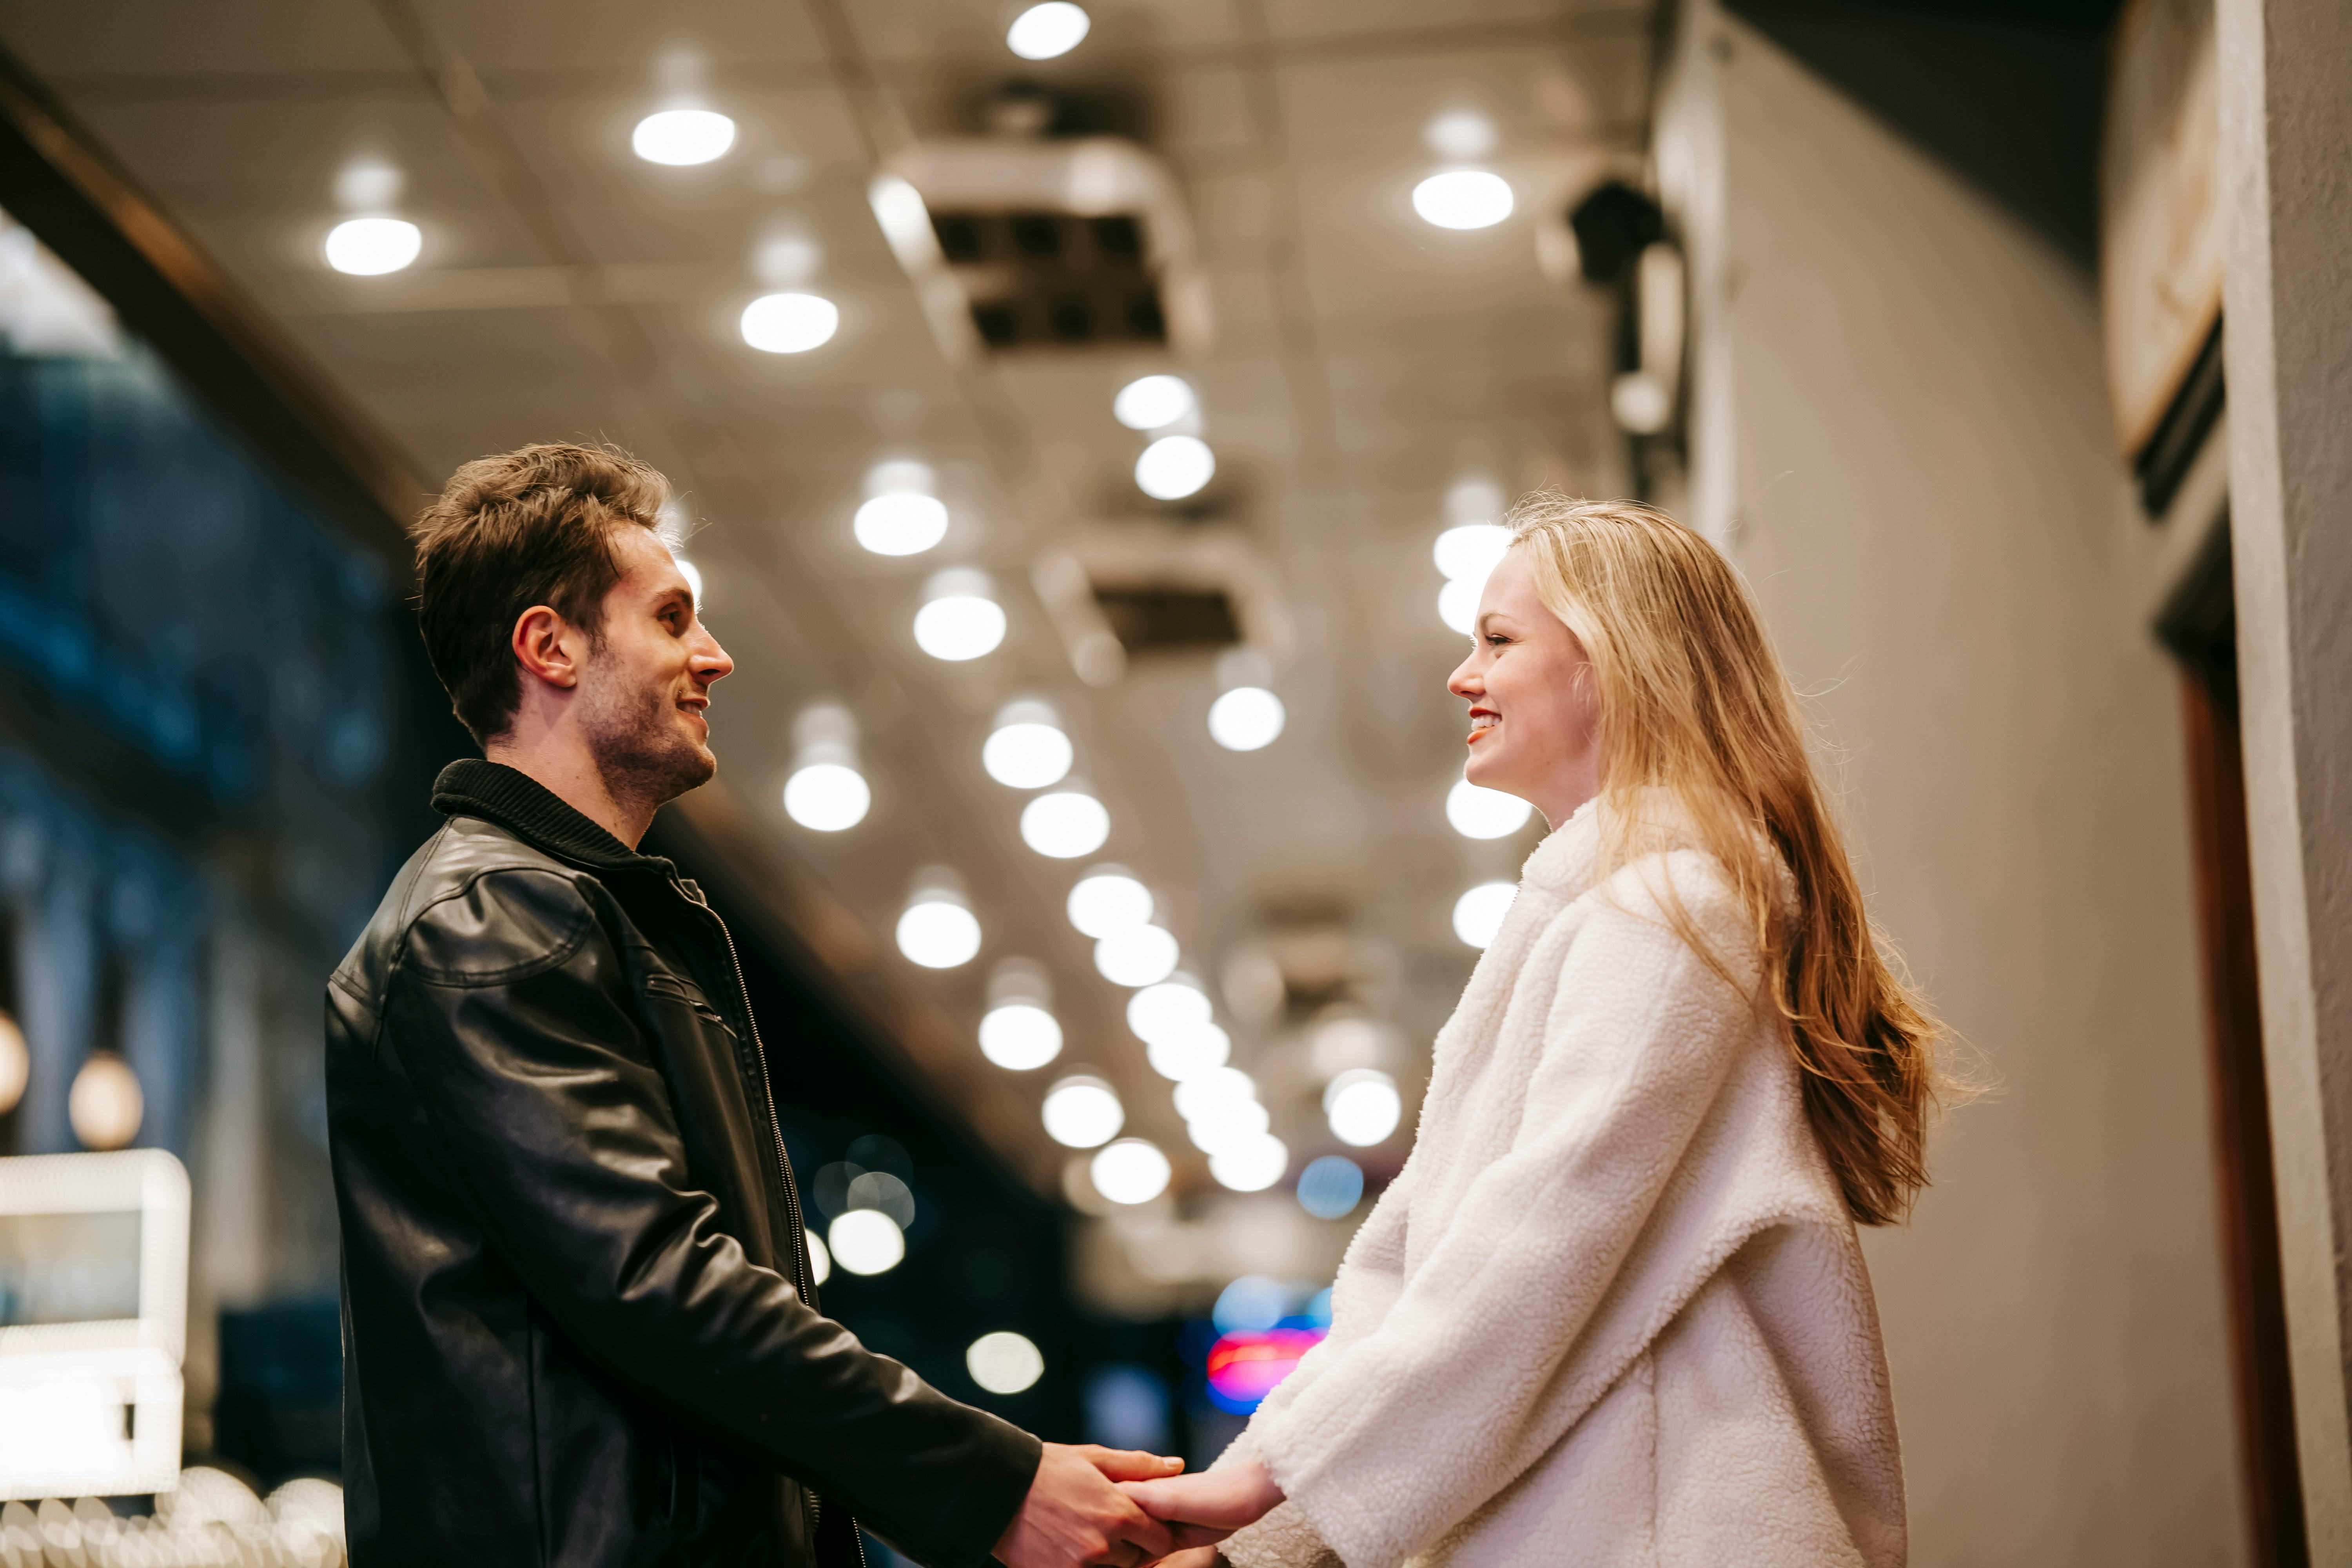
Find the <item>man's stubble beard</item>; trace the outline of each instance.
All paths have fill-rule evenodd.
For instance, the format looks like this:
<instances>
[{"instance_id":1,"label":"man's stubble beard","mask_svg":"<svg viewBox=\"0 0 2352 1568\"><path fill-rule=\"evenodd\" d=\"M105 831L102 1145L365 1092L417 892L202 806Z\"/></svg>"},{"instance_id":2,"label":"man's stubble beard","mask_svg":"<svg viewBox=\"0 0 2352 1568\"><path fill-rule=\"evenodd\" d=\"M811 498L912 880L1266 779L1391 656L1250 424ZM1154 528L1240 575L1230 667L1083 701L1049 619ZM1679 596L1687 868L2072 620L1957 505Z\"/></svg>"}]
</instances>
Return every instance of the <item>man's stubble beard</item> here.
<instances>
[{"instance_id":1,"label":"man's stubble beard","mask_svg":"<svg viewBox=\"0 0 2352 1568\"><path fill-rule=\"evenodd\" d=\"M672 690L633 686L594 659L583 691L581 727L609 793L616 802L629 801L649 811L709 781L716 773L715 760L708 749L683 731Z\"/></svg>"}]
</instances>

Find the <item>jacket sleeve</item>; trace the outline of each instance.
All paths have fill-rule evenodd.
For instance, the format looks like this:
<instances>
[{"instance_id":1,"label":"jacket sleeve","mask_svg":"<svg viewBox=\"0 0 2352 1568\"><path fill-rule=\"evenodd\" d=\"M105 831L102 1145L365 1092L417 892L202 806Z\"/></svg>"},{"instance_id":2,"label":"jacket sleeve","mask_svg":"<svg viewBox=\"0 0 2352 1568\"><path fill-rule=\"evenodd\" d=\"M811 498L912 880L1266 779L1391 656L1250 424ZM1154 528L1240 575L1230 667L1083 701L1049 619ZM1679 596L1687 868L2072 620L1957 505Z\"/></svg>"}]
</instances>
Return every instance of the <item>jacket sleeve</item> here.
<instances>
[{"instance_id":1,"label":"jacket sleeve","mask_svg":"<svg viewBox=\"0 0 2352 1568\"><path fill-rule=\"evenodd\" d=\"M1512 1148L1478 1175L1375 1331L1344 1347L1296 1397L1251 1433L1276 1483L1350 1568L1390 1568L1433 1545L1557 1442L1575 1413L1548 1394L1650 1222L1689 1145L1717 1100L1737 1052L1755 1040L1754 1005L1671 931L1652 887L1669 873L1685 907L1736 973L1755 974L1754 948L1734 899L1709 859L1680 852L1628 866L1601 889L1569 943L1543 1030L1540 1059ZM1679 1301L1644 1302L1649 1337L1679 1310Z\"/></svg>"},{"instance_id":2,"label":"jacket sleeve","mask_svg":"<svg viewBox=\"0 0 2352 1568\"><path fill-rule=\"evenodd\" d=\"M473 1201L488 1240L569 1335L616 1375L850 1510L919 1561L941 1568L984 1563L1034 1479L1041 1445L1022 1430L947 1397L808 1306L785 1277L752 1262L721 1225L716 1198L693 1185L663 1079L655 1067L614 950L583 891L568 877L540 869L509 869L484 876L414 922L390 988L378 1047L383 1069L438 1150L442 1172Z\"/></svg>"}]
</instances>

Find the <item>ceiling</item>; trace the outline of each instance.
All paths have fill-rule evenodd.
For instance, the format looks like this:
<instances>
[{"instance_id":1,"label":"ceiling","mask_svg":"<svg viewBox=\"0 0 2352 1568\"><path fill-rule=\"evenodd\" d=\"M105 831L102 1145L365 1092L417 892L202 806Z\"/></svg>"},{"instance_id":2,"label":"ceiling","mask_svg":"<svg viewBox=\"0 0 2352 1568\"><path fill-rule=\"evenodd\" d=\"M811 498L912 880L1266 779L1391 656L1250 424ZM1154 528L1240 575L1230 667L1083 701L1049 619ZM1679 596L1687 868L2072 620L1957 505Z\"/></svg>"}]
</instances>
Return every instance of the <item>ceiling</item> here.
<instances>
[{"instance_id":1,"label":"ceiling","mask_svg":"<svg viewBox=\"0 0 2352 1568\"><path fill-rule=\"evenodd\" d=\"M408 456L422 487L468 458L539 439L609 438L663 468L685 495L711 623L740 664L712 709L723 795L698 807L774 868L780 899L992 1142L1043 1184L1063 1166L1035 1112L1047 1081L1084 1065L1118 1084L1134 1131L1178 1156L1179 1192L1207 1191L1209 1178L1062 904L1081 867L1026 849L1015 826L1024 799L980 768L992 714L1017 696L1053 701L1114 825L1103 852L1152 885L1192 969L1213 985L1233 953L1276 937L1349 970L1350 1002L1398 1028L1407 1128L1362 1158L1376 1179L1400 1163L1428 1047L1475 956L1449 926L1462 889L1514 872L1538 828L1493 843L1457 837L1442 808L1460 763L1460 708L1443 689L1461 641L1437 621L1431 546L1458 479L1614 491L1625 471L1605 410L1609 303L1538 268L1534 229L1643 145L1654 42L1649 5L1493 0L1088 0L1093 33L1064 59L1028 66L1003 43L1013 7L972 0L823 0L664 5L493 0L0 0L0 37ZM1213 345L1191 357L1085 349L950 364L866 202L878 157L913 139L976 134L990 94L1013 78L1118 104L1177 175L1195 223L1217 323ZM1030 563L1078 532L1212 526L1244 536L1295 632L1274 674L1290 725L1263 752L1225 752L1206 733L1212 658L1139 658L1115 686L1082 684L1030 585ZM1219 477L1181 510L1148 501L1129 477L1143 439L1112 420L1110 395L1133 374L1167 368L1194 383ZM843 835L802 830L781 809L796 714L825 698L854 709L875 808ZM1518 210L1495 228L1450 233L1416 217L1408 193L1442 162L1423 141L1434 115L1465 108L1491 118ZM405 176L397 205L425 235L418 265L388 278L343 278L320 260L338 171L369 156ZM735 318L761 291L753 251L781 226L816 242L814 289L841 306L840 334L814 353L775 357L745 347ZM1016 1077L987 1066L971 1042L993 961L1018 952L1047 964L1069 1045L1055 1067ZM933 465L954 521L943 545L908 560L866 554L849 527L870 464L908 456ZM909 633L925 579L950 563L987 568L1011 616L1004 646L964 666L923 656ZM942 973L908 964L887 941L918 867L960 873L986 933L979 961ZM1297 1155L1330 1151L1293 1015L1225 1019ZM726 158L695 169L642 163L628 140L683 62L740 132Z\"/></svg>"}]
</instances>

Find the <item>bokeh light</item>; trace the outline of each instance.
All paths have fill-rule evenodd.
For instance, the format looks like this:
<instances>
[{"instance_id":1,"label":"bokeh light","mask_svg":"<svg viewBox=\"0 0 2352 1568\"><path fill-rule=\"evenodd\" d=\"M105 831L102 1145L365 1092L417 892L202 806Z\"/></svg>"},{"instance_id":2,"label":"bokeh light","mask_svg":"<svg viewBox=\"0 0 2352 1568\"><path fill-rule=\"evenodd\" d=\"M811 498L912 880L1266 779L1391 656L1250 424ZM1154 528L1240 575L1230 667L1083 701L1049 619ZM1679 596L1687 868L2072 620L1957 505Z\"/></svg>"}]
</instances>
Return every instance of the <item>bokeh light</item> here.
<instances>
[{"instance_id":1,"label":"bokeh light","mask_svg":"<svg viewBox=\"0 0 2352 1568\"><path fill-rule=\"evenodd\" d=\"M1270 690L1256 687L1241 687L1223 693L1210 707L1207 721L1210 732L1216 743L1228 750L1243 752L1260 750L1280 736L1286 724L1286 711L1280 698Z\"/></svg>"},{"instance_id":2,"label":"bokeh light","mask_svg":"<svg viewBox=\"0 0 2352 1568\"><path fill-rule=\"evenodd\" d=\"M1230 1190L1246 1193L1262 1191L1280 1181L1287 1169L1289 1155L1287 1146L1269 1132L1240 1145L1212 1153L1208 1162L1213 1178Z\"/></svg>"},{"instance_id":3,"label":"bokeh light","mask_svg":"<svg viewBox=\"0 0 2352 1568\"><path fill-rule=\"evenodd\" d=\"M1046 0L1022 12L1010 26L1006 37L1007 48L1025 60L1039 61L1058 58L1077 47L1090 29L1090 17L1083 8L1068 0Z\"/></svg>"},{"instance_id":4,"label":"bokeh light","mask_svg":"<svg viewBox=\"0 0 2352 1568\"><path fill-rule=\"evenodd\" d=\"M385 216L347 219L331 228L324 242L324 255L330 266L340 272L358 276L378 276L400 270L415 262L421 251L422 235L415 224Z\"/></svg>"},{"instance_id":5,"label":"bokeh light","mask_svg":"<svg viewBox=\"0 0 2352 1568\"><path fill-rule=\"evenodd\" d=\"M1484 170L1453 170L1432 175L1415 186L1412 199L1416 213L1434 226L1457 231L1489 227L1510 216L1516 202L1510 185L1500 176Z\"/></svg>"},{"instance_id":6,"label":"bokeh light","mask_svg":"<svg viewBox=\"0 0 2352 1568\"><path fill-rule=\"evenodd\" d=\"M1066 1147L1084 1149L1098 1147L1116 1136L1124 1123L1124 1110L1114 1089L1101 1079L1082 1075L1059 1080L1047 1094L1041 1110L1047 1134Z\"/></svg>"},{"instance_id":7,"label":"bokeh light","mask_svg":"<svg viewBox=\"0 0 2352 1568\"><path fill-rule=\"evenodd\" d=\"M1470 889L1458 898L1453 912L1453 927L1458 938L1470 947L1485 949L1497 934L1517 892L1516 884L1493 880Z\"/></svg>"},{"instance_id":8,"label":"bokeh light","mask_svg":"<svg viewBox=\"0 0 2352 1568\"><path fill-rule=\"evenodd\" d=\"M823 1239L813 1229L804 1228L804 1240L809 1255L812 1282L821 1287L830 1278L832 1268L831 1256Z\"/></svg>"},{"instance_id":9,"label":"bokeh light","mask_svg":"<svg viewBox=\"0 0 2352 1568\"><path fill-rule=\"evenodd\" d=\"M1100 801L1090 795L1074 791L1061 791L1035 797L1024 807L1020 819L1021 838L1034 851L1055 858L1076 858L1094 853L1108 840L1110 828L1109 816Z\"/></svg>"},{"instance_id":10,"label":"bokeh light","mask_svg":"<svg viewBox=\"0 0 2352 1568\"><path fill-rule=\"evenodd\" d=\"M710 110L676 109L649 114L637 123L632 134L632 148L641 159L666 165L687 166L709 163L724 155L735 142L737 128L733 119Z\"/></svg>"},{"instance_id":11,"label":"bokeh light","mask_svg":"<svg viewBox=\"0 0 2352 1568\"><path fill-rule=\"evenodd\" d=\"M1456 782L1450 790L1445 802L1446 819L1458 834L1475 839L1502 838L1518 831L1529 819L1534 809L1528 802L1503 792L1482 788L1465 779Z\"/></svg>"},{"instance_id":12,"label":"bokeh light","mask_svg":"<svg viewBox=\"0 0 2352 1568\"><path fill-rule=\"evenodd\" d=\"M1171 374L1153 374L1139 378L1121 388L1114 399L1113 413L1119 423L1138 431L1149 431L1166 427L1186 418L1198 407L1193 388L1181 377Z\"/></svg>"},{"instance_id":13,"label":"bokeh light","mask_svg":"<svg viewBox=\"0 0 2352 1568\"><path fill-rule=\"evenodd\" d=\"M1153 441L1139 457L1133 472L1138 487L1153 499L1171 501L1188 498L1203 489L1213 477L1217 464L1213 450L1200 438L1188 435L1173 435Z\"/></svg>"},{"instance_id":14,"label":"bokeh light","mask_svg":"<svg viewBox=\"0 0 2352 1568\"><path fill-rule=\"evenodd\" d=\"M1353 1146L1367 1147L1384 1142L1397 1128L1402 1117L1402 1098L1392 1077L1378 1069L1366 1068L1341 1073L1328 1085L1322 1101L1332 1135Z\"/></svg>"},{"instance_id":15,"label":"bokeh light","mask_svg":"<svg viewBox=\"0 0 2352 1568\"><path fill-rule=\"evenodd\" d=\"M785 812L796 823L815 832L840 832L856 826L867 816L872 802L869 784L856 769L840 763L817 763L796 770L788 779L782 795Z\"/></svg>"},{"instance_id":16,"label":"bokeh light","mask_svg":"<svg viewBox=\"0 0 2352 1568\"><path fill-rule=\"evenodd\" d=\"M1072 925L1084 935L1098 939L1117 931L1149 923L1154 911L1154 899L1145 885L1121 868L1098 866L1075 885L1067 900L1066 911Z\"/></svg>"},{"instance_id":17,"label":"bokeh light","mask_svg":"<svg viewBox=\"0 0 2352 1568\"><path fill-rule=\"evenodd\" d=\"M1121 1138L1105 1146L1092 1160L1088 1173L1098 1193L1114 1203L1131 1206L1150 1202L1167 1189L1173 1171L1168 1158L1155 1144L1139 1138Z\"/></svg>"},{"instance_id":18,"label":"bokeh light","mask_svg":"<svg viewBox=\"0 0 2352 1568\"><path fill-rule=\"evenodd\" d=\"M886 1272L902 1261L906 1252L904 1234L892 1217L877 1209L856 1207L838 1215L830 1225L826 1237L834 1260L851 1273L868 1277Z\"/></svg>"},{"instance_id":19,"label":"bokeh light","mask_svg":"<svg viewBox=\"0 0 2352 1568\"><path fill-rule=\"evenodd\" d=\"M1295 1193L1302 1207L1319 1219L1339 1219L1352 1212L1361 1198L1365 1183L1362 1170L1354 1161L1337 1154L1322 1156L1309 1163L1298 1178Z\"/></svg>"},{"instance_id":20,"label":"bokeh light","mask_svg":"<svg viewBox=\"0 0 2352 1568\"><path fill-rule=\"evenodd\" d=\"M991 1009L982 1018L978 1030L978 1041L982 1053L991 1062L1008 1070L1027 1071L1049 1063L1058 1056L1064 1044L1063 1031L1051 1011L1030 1002L1009 1002Z\"/></svg>"},{"instance_id":21,"label":"bokeh light","mask_svg":"<svg viewBox=\"0 0 2352 1568\"><path fill-rule=\"evenodd\" d=\"M943 894L932 892L909 904L896 925L896 940L903 954L912 962L926 968L943 969L958 967L976 955L983 940L981 926L969 908Z\"/></svg>"},{"instance_id":22,"label":"bokeh light","mask_svg":"<svg viewBox=\"0 0 2352 1568\"><path fill-rule=\"evenodd\" d=\"M839 310L828 300L811 293L790 291L761 296L745 308L739 321L740 333L747 345L765 353L782 354L804 353L821 346L835 337L839 322Z\"/></svg>"},{"instance_id":23,"label":"bokeh light","mask_svg":"<svg viewBox=\"0 0 2352 1568\"><path fill-rule=\"evenodd\" d=\"M966 1367L973 1382L987 1392L1006 1395L1021 1393L1034 1384L1044 1373L1045 1363L1039 1348L1027 1337L1006 1330L982 1335L967 1348Z\"/></svg>"}]
</instances>

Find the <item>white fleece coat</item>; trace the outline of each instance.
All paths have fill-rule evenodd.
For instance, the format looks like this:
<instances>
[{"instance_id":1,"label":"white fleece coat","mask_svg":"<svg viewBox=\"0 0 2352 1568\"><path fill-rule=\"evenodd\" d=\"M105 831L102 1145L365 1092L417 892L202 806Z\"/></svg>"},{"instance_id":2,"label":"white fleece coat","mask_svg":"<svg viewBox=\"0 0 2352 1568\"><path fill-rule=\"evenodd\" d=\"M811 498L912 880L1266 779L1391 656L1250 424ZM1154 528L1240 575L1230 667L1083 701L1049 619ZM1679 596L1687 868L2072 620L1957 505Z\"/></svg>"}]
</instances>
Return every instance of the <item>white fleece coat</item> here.
<instances>
[{"instance_id":1,"label":"white fleece coat","mask_svg":"<svg viewBox=\"0 0 2352 1568\"><path fill-rule=\"evenodd\" d=\"M1656 890L1667 879L1718 956L1751 994L1760 969L1752 933L1717 862L1675 839L1595 885L1601 806L1589 805L1534 850L1507 917L1435 1045L1433 1072L1411 1158L1352 1240L1335 1283L1332 1332L1267 1399L1223 1462L1255 1450L1289 1500L1224 1546L1236 1568L1390 1567L1409 1563L1460 1568L1814 1568L1903 1563L1906 1532L1896 1432L1873 1297L1853 1226L1801 1107L1799 1072L1778 1025L1667 927Z\"/></svg>"}]
</instances>

